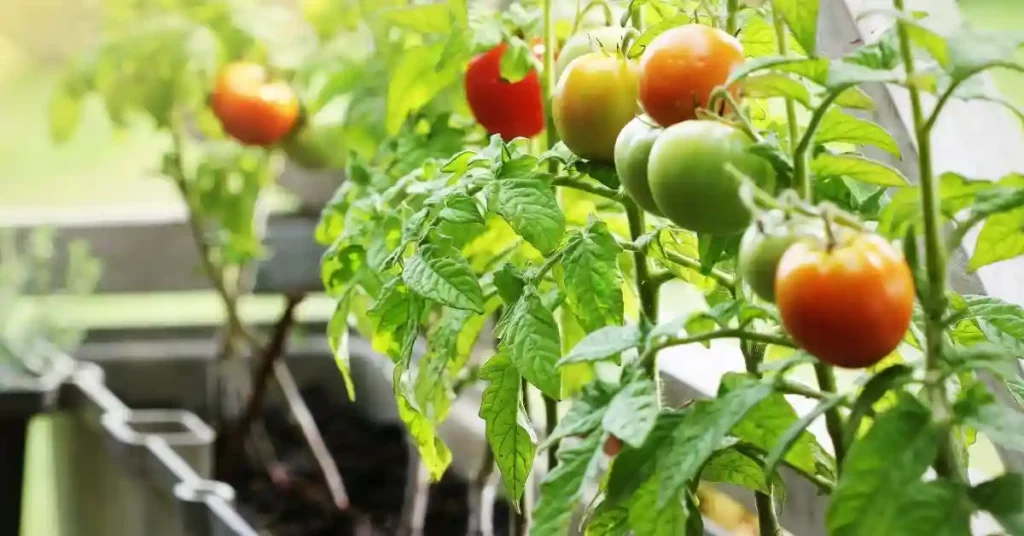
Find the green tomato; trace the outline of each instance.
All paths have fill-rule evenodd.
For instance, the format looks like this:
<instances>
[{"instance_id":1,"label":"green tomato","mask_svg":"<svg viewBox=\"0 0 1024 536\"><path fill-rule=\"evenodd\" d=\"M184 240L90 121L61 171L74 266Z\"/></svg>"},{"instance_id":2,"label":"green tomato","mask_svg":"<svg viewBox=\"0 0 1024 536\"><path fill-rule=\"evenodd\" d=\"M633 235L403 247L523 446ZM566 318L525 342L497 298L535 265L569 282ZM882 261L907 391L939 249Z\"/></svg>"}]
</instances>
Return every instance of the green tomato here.
<instances>
[{"instance_id":1,"label":"green tomato","mask_svg":"<svg viewBox=\"0 0 1024 536\"><path fill-rule=\"evenodd\" d=\"M747 282L758 296L766 301L775 303L775 281L777 269L781 258L788 248L797 241L812 237L825 239L825 230L821 220L794 216L787 219L783 211L775 210L764 215L756 222L748 227L741 240L738 261L738 275Z\"/></svg>"},{"instance_id":2,"label":"green tomato","mask_svg":"<svg viewBox=\"0 0 1024 536\"><path fill-rule=\"evenodd\" d=\"M615 146L615 167L621 182L629 194L639 206L648 212L658 216L662 215L653 199L648 181L648 164L651 150L656 140L664 130L646 116L638 116L628 123L619 134Z\"/></svg>"},{"instance_id":3,"label":"green tomato","mask_svg":"<svg viewBox=\"0 0 1024 536\"><path fill-rule=\"evenodd\" d=\"M566 68L574 59L591 52L603 52L609 54L614 54L623 38L630 29L616 26L602 27L585 30L575 34L569 38L559 52L555 67L556 78L560 77Z\"/></svg>"},{"instance_id":4,"label":"green tomato","mask_svg":"<svg viewBox=\"0 0 1024 536\"><path fill-rule=\"evenodd\" d=\"M762 188L770 191L774 190L775 174L769 163L746 149L753 144L751 138L741 130L721 122L705 120L690 120L670 126L658 137L651 151L648 172L650 189L654 200L663 215L681 227L700 233L728 236L742 232L751 221L751 214L740 198L738 179L725 168L728 163L734 166L738 171L751 178Z\"/></svg>"},{"instance_id":5,"label":"green tomato","mask_svg":"<svg viewBox=\"0 0 1024 536\"><path fill-rule=\"evenodd\" d=\"M638 111L636 63L625 58L597 53L588 53L573 60L559 80L552 96L552 114L557 133L568 148L579 157L610 164L614 162L614 150L617 138L622 129L635 117Z\"/></svg>"}]
</instances>

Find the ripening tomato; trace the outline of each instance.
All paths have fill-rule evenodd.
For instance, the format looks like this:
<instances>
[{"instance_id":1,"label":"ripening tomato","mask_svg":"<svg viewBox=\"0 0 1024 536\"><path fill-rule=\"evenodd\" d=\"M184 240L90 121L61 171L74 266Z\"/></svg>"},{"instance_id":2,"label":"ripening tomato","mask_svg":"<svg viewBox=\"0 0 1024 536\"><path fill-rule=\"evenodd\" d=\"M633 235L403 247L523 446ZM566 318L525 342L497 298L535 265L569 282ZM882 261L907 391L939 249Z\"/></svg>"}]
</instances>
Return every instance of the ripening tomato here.
<instances>
[{"instance_id":1,"label":"ripening tomato","mask_svg":"<svg viewBox=\"0 0 1024 536\"><path fill-rule=\"evenodd\" d=\"M648 180L653 199L662 214L679 226L696 232L727 236L741 233L751 221L751 214L739 196L739 180L727 170L726 164L734 166L738 171L754 180L761 188L772 191L775 183L775 173L769 162L746 150L753 142L744 131L722 122L705 120L694 120L676 124L664 130L652 146L648 168Z\"/></svg>"},{"instance_id":2,"label":"ripening tomato","mask_svg":"<svg viewBox=\"0 0 1024 536\"><path fill-rule=\"evenodd\" d=\"M664 129L652 124L652 120L645 116L638 116L628 123L619 134L615 145L614 156L616 170L622 184L636 204L646 211L658 216L662 215L652 196L648 179L648 167L652 146Z\"/></svg>"},{"instance_id":3,"label":"ripening tomato","mask_svg":"<svg viewBox=\"0 0 1024 536\"><path fill-rule=\"evenodd\" d=\"M591 52L602 52L610 55L615 54L623 38L632 29L616 26L596 28L580 31L569 38L560 52L555 67L556 77L560 78L567 66L578 57Z\"/></svg>"},{"instance_id":4,"label":"ripening tomato","mask_svg":"<svg viewBox=\"0 0 1024 536\"><path fill-rule=\"evenodd\" d=\"M465 87L468 104L476 120L491 134L499 134L504 140L509 141L517 137L533 137L544 131L544 119L542 94L539 76L535 70L531 70L523 79L516 82L508 82L501 77L501 58L508 45L503 42L485 53L474 58L469 64L465 77Z\"/></svg>"},{"instance_id":5,"label":"ripening tomato","mask_svg":"<svg viewBox=\"0 0 1024 536\"><path fill-rule=\"evenodd\" d=\"M645 111L658 123L667 127L680 122L696 119L696 108L707 107L712 91L725 83L731 71L744 62L743 50L738 40L726 32L702 24L689 24L665 31L650 42L640 59L639 96Z\"/></svg>"},{"instance_id":6,"label":"ripening tomato","mask_svg":"<svg viewBox=\"0 0 1024 536\"><path fill-rule=\"evenodd\" d=\"M268 74L265 68L255 63L237 62L226 65L218 76L211 98L211 105L225 132L241 142L249 145L268 146L275 144L293 130L298 119L300 106L294 91L284 82L268 82Z\"/></svg>"},{"instance_id":7,"label":"ripening tomato","mask_svg":"<svg viewBox=\"0 0 1024 536\"><path fill-rule=\"evenodd\" d=\"M622 441L616 436L610 434L607 438L604 445L603 449L605 454L610 457L614 457L621 451L622 445Z\"/></svg>"},{"instance_id":8,"label":"ripening tomato","mask_svg":"<svg viewBox=\"0 0 1024 536\"><path fill-rule=\"evenodd\" d=\"M897 348L909 328L915 291L911 270L901 255L888 241L873 233L839 232L836 243L830 246L826 240L812 239L799 241L786 250L779 263L775 285L776 301L784 327L798 345L824 362L846 368L863 368L873 365Z\"/></svg>"},{"instance_id":9,"label":"ripening tomato","mask_svg":"<svg viewBox=\"0 0 1024 536\"><path fill-rule=\"evenodd\" d=\"M583 158L613 164L616 139L621 131L637 114L636 93L637 89L635 63L622 57L610 56L600 53L588 53L571 62L559 80L552 97L553 118L557 132L564 143L573 153Z\"/></svg>"},{"instance_id":10,"label":"ripening tomato","mask_svg":"<svg viewBox=\"0 0 1024 536\"><path fill-rule=\"evenodd\" d=\"M781 210L773 210L761 217L749 227L742 237L738 258L737 273L743 280L747 282L758 296L769 302L775 302L775 278L779 262L782 256L791 245L802 239L814 237L825 239L823 221L818 218L807 218L796 215L787 216Z\"/></svg>"}]
</instances>

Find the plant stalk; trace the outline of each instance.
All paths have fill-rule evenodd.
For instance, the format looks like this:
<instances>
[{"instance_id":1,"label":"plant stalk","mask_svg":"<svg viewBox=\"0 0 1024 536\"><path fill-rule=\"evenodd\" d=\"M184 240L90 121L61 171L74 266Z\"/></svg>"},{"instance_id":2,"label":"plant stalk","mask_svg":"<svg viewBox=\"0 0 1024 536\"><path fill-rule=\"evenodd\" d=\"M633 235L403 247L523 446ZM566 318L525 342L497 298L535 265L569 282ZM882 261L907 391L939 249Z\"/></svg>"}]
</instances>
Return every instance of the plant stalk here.
<instances>
[{"instance_id":1,"label":"plant stalk","mask_svg":"<svg viewBox=\"0 0 1024 536\"><path fill-rule=\"evenodd\" d=\"M769 493L755 492L755 503L759 524L759 534L763 536L777 536L782 532L778 520L769 480ZM748 341L741 341L741 350L747 372L758 378L762 378L759 369L764 357L765 347L764 345Z\"/></svg>"},{"instance_id":2,"label":"plant stalk","mask_svg":"<svg viewBox=\"0 0 1024 536\"><path fill-rule=\"evenodd\" d=\"M637 248L633 250L635 280L641 311L641 325L656 325L658 313L658 287L650 276L646 255ZM643 212L632 200L628 199L624 201L631 237L634 243L643 235L645 228L645 221ZM651 347L642 358L642 363L650 377L659 385L658 377L657 356L658 348Z\"/></svg>"},{"instance_id":3,"label":"plant stalk","mask_svg":"<svg viewBox=\"0 0 1024 536\"><path fill-rule=\"evenodd\" d=\"M837 471L841 471L842 463L845 457L844 428L844 423L837 407L825 412L827 431L832 441ZM833 367L822 362L816 362L814 366L815 375L820 389L823 393L836 393L836 382Z\"/></svg>"},{"instance_id":4,"label":"plant stalk","mask_svg":"<svg viewBox=\"0 0 1024 536\"><path fill-rule=\"evenodd\" d=\"M797 120L795 104L792 99L787 97L785 100L785 107L790 139L790 143L795 143L799 138L799 126ZM787 36L784 22L780 16L773 14L773 23L779 56L785 56L788 52ZM799 163L794 162L794 166L800 166L800 174L803 179L800 184L794 184L798 192L803 199L811 199L810 181L806 180L806 158L802 158Z\"/></svg>"},{"instance_id":5,"label":"plant stalk","mask_svg":"<svg viewBox=\"0 0 1024 536\"><path fill-rule=\"evenodd\" d=\"M944 329L943 317L946 307L946 250L942 235L939 191L932 166L931 149L931 127L935 124L924 116L919 89L911 84L908 88L916 137L918 144L919 182L921 192L925 243L926 272L928 287L925 291L922 306L925 312L925 367L929 378L936 377L941 364ZM944 384L941 380L933 380L926 383L926 396L937 421L946 428L941 435L938 455L933 466L937 474L961 483L966 482L966 470L962 467L958 454L958 442L949 429L952 413ZM916 73L915 64L908 32L902 22L897 21L897 34L906 75L910 78ZM902 12L904 8L904 0L894 0L894 7Z\"/></svg>"}]
</instances>

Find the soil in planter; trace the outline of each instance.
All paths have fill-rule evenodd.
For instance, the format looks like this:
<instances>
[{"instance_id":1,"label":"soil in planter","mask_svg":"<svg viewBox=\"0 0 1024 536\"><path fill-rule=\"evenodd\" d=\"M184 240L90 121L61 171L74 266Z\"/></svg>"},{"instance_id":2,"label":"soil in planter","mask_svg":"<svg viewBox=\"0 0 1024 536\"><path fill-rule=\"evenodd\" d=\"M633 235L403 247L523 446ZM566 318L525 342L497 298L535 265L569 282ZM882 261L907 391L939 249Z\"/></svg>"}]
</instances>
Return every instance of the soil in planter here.
<instances>
[{"instance_id":1,"label":"soil in planter","mask_svg":"<svg viewBox=\"0 0 1024 536\"><path fill-rule=\"evenodd\" d=\"M374 423L359 414L354 405L334 403L323 389L312 388L302 392L338 465L352 504L351 511L341 512L334 507L315 461L309 453L299 431L290 421L285 408L273 404L266 410L263 423L270 437L277 462L269 471L264 463L250 461L232 484L237 490L240 506L256 526L278 536L387 536L399 534L408 463L405 431L399 426ZM468 513L467 483L449 471L440 482L431 486L424 536L460 536L466 534ZM507 535L509 509L503 502L495 505L495 536Z\"/></svg>"}]
</instances>

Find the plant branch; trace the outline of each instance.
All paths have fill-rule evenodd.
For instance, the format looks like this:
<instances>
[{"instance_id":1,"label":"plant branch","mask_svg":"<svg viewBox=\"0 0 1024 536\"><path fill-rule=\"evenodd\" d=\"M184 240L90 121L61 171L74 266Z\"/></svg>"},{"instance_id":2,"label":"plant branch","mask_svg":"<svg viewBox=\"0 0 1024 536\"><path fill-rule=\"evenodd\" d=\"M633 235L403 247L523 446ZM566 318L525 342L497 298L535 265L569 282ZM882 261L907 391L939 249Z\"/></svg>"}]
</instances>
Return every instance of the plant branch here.
<instances>
[{"instance_id":1,"label":"plant branch","mask_svg":"<svg viewBox=\"0 0 1024 536\"><path fill-rule=\"evenodd\" d=\"M827 95L814 111L805 131L794 149L793 155L794 171L794 185L804 200L811 201L811 180L808 174L808 153L816 133L830 107L843 91L848 88L844 87L834 90Z\"/></svg>"},{"instance_id":2,"label":"plant branch","mask_svg":"<svg viewBox=\"0 0 1024 536\"><path fill-rule=\"evenodd\" d=\"M726 7L726 16L725 31L731 35L735 35L738 30L738 24L737 17L739 10L739 0L727 0Z\"/></svg>"},{"instance_id":3,"label":"plant branch","mask_svg":"<svg viewBox=\"0 0 1024 536\"><path fill-rule=\"evenodd\" d=\"M663 250L665 259L675 264L698 271L702 271L702 266L698 260L667 250ZM735 278L731 275L718 269L712 269L708 276L712 278L721 285L728 288L734 287L736 283ZM617 239L617 243L625 250L643 254L647 254L646 248L639 247L634 240L633 242Z\"/></svg>"},{"instance_id":4,"label":"plant branch","mask_svg":"<svg viewBox=\"0 0 1024 536\"><path fill-rule=\"evenodd\" d=\"M598 183L594 183L564 176L554 177L552 184L558 186L570 188L589 193L612 200L620 202L624 201L625 197L622 191L613 189Z\"/></svg>"},{"instance_id":5,"label":"plant branch","mask_svg":"<svg viewBox=\"0 0 1024 536\"><path fill-rule=\"evenodd\" d=\"M755 507L758 515L760 535L778 536L781 530L776 514L772 488L771 479L768 479L769 493L755 491ZM764 357L764 346L746 341L741 341L740 345L747 372L758 378L762 378L759 369Z\"/></svg>"},{"instance_id":6,"label":"plant branch","mask_svg":"<svg viewBox=\"0 0 1024 536\"><path fill-rule=\"evenodd\" d=\"M946 251L942 235L939 189L933 173L931 154L931 128L935 119L926 120L923 113L920 90L911 84L908 88L918 145L919 175L924 225L926 269L928 288L924 290L922 305L925 312L925 367L928 374L935 374L941 367L944 330L943 318L946 307ZM937 474L961 483L966 482L966 472L959 459L959 442L949 430L952 414L944 384L940 382L930 382L925 386L926 396L937 421L943 426L938 456L933 465ZM897 32L904 68L908 78L914 77L916 70L910 39L905 24L897 20ZM895 8L902 12L904 8L904 0L894 0ZM937 105L932 117L937 118L940 109ZM953 87L946 93L951 95Z\"/></svg>"},{"instance_id":7,"label":"plant branch","mask_svg":"<svg viewBox=\"0 0 1024 536\"><path fill-rule=\"evenodd\" d=\"M785 102L786 115L788 124L790 146L793 147L799 141L799 125L797 119L795 104L792 98L786 97ZM784 23L781 17L773 13L773 23L779 56L786 56L788 52L787 34ZM807 199L811 198L810 184L809 180L803 180L797 186L799 192L802 198ZM806 170L802 176L806 179Z\"/></svg>"},{"instance_id":8,"label":"plant branch","mask_svg":"<svg viewBox=\"0 0 1024 536\"><path fill-rule=\"evenodd\" d=\"M837 470L841 470L842 464L845 457L844 426L842 416L836 407L825 412L826 428L833 446ZM814 365L815 374L820 390L824 393L836 393L836 382L833 367L817 360Z\"/></svg>"},{"instance_id":9,"label":"plant branch","mask_svg":"<svg viewBox=\"0 0 1024 536\"><path fill-rule=\"evenodd\" d=\"M669 337L651 346L654 350L660 350L665 348L709 341L717 339L733 338L751 342L757 342L792 348L795 348L795 342L785 337L764 333L754 332L736 328L729 328L686 337Z\"/></svg>"}]
</instances>

